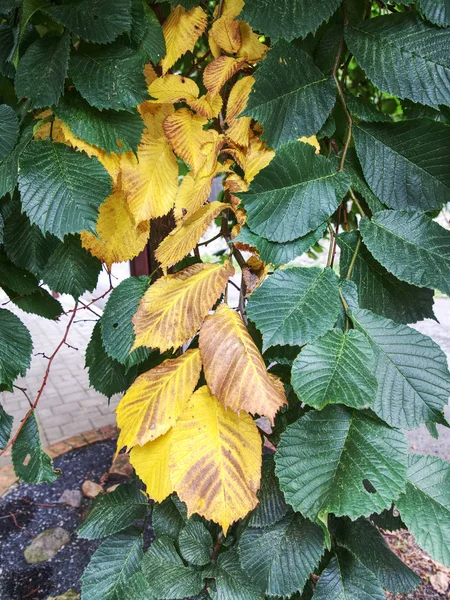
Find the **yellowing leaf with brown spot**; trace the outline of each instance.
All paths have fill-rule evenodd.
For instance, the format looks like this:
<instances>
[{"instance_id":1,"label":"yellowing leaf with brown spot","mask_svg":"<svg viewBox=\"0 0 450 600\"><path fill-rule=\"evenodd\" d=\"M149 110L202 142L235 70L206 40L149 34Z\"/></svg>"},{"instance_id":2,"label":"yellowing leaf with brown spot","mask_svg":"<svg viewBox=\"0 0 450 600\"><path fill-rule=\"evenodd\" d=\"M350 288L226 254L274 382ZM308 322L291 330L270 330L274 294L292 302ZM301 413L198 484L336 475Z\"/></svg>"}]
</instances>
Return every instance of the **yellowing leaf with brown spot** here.
<instances>
[{"instance_id":1,"label":"yellowing leaf with brown spot","mask_svg":"<svg viewBox=\"0 0 450 600\"><path fill-rule=\"evenodd\" d=\"M109 153L74 136L70 129L63 123L61 123L61 130L63 133L67 142L74 148L81 151L84 151L88 156L97 158L107 171L115 184L117 184L120 172L120 167L121 157L125 156L129 156L133 154L132 152L127 152L121 155L114 153Z\"/></svg>"},{"instance_id":2,"label":"yellowing leaf with brown spot","mask_svg":"<svg viewBox=\"0 0 450 600\"><path fill-rule=\"evenodd\" d=\"M150 222L146 221L136 224L129 210L126 199L122 190L117 189L100 205L96 228L99 238L90 232L81 232L81 238L83 247L109 267L114 263L131 260L141 252L147 243L150 233Z\"/></svg>"},{"instance_id":3,"label":"yellowing leaf with brown spot","mask_svg":"<svg viewBox=\"0 0 450 600\"><path fill-rule=\"evenodd\" d=\"M222 98L219 94L215 95L211 95L208 91L206 94L197 99L187 100L188 105L194 110L201 115L209 119L213 118L217 118L222 108L223 102Z\"/></svg>"},{"instance_id":4,"label":"yellowing leaf with brown spot","mask_svg":"<svg viewBox=\"0 0 450 600\"><path fill-rule=\"evenodd\" d=\"M269 265L268 265L255 256L251 256L248 260L246 265L242 271L242 276L246 285L246 298L262 284L268 273L269 269Z\"/></svg>"},{"instance_id":5,"label":"yellowing leaf with brown spot","mask_svg":"<svg viewBox=\"0 0 450 600\"><path fill-rule=\"evenodd\" d=\"M180 499L186 503L189 517L195 512L219 524L226 534L230 525L235 521L243 517L256 506L258 501L256 495L260 482L262 445L260 436L256 426L251 417L244 412L239 415L225 408L210 392L206 385L196 391L191 398L172 432L169 467L172 484Z\"/></svg>"},{"instance_id":6,"label":"yellowing leaf with brown spot","mask_svg":"<svg viewBox=\"0 0 450 600\"><path fill-rule=\"evenodd\" d=\"M196 334L203 320L222 293L229 279L234 273L234 268L228 260L224 265L203 263L194 264L173 275L167 275L157 280L145 293L133 318L134 329L136 337L133 349L142 346L157 348L162 352L171 348L178 348Z\"/></svg>"},{"instance_id":7,"label":"yellowing leaf with brown spot","mask_svg":"<svg viewBox=\"0 0 450 600\"><path fill-rule=\"evenodd\" d=\"M153 138L149 131L145 131L138 147L137 157L131 153L122 156L121 164L122 184L131 213L137 223L154 218L160 217L168 213L173 207L178 187L178 165L177 160L167 140L164 136Z\"/></svg>"},{"instance_id":8,"label":"yellowing leaf with brown spot","mask_svg":"<svg viewBox=\"0 0 450 600\"><path fill-rule=\"evenodd\" d=\"M196 245L209 226L213 219L217 217L224 209L230 208L230 205L216 201L201 207L196 211L172 231L169 234L161 243L155 252L155 257L163 268L170 267L184 258Z\"/></svg>"},{"instance_id":9,"label":"yellowing leaf with brown spot","mask_svg":"<svg viewBox=\"0 0 450 600\"><path fill-rule=\"evenodd\" d=\"M220 56L207 65L203 74L203 79L205 86L212 95L217 94L228 80L246 64L244 59L238 59L228 56Z\"/></svg>"},{"instance_id":10,"label":"yellowing leaf with brown spot","mask_svg":"<svg viewBox=\"0 0 450 600\"><path fill-rule=\"evenodd\" d=\"M200 92L198 86L193 80L183 76L174 74L168 74L155 80L149 86L148 91L151 97L155 99L149 102L166 103L172 104L177 102L194 100L198 98Z\"/></svg>"},{"instance_id":11,"label":"yellowing leaf with brown spot","mask_svg":"<svg viewBox=\"0 0 450 600\"><path fill-rule=\"evenodd\" d=\"M315 135L308 137L303 136L297 140L311 145L316 149L315 153L318 154L320 153L320 144L316 136Z\"/></svg>"},{"instance_id":12,"label":"yellowing leaf with brown spot","mask_svg":"<svg viewBox=\"0 0 450 600\"><path fill-rule=\"evenodd\" d=\"M121 430L117 445L118 450L124 447L129 449L137 445L141 446L165 434L176 422L192 394L199 379L202 366L199 350L195 349L189 351L174 359L167 359L159 365L139 376L130 387L119 403L115 411L117 415L117 425Z\"/></svg>"},{"instance_id":13,"label":"yellowing leaf with brown spot","mask_svg":"<svg viewBox=\"0 0 450 600\"><path fill-rule=\"evenodd\" d=\"M229 124L246 108L249 95L255 80L252 76L245 76L237 81L231 89L227 105L226 122Z\"/></svg>"},{"instance_id":14,"label":"yellowing leaf with brown spot","mask_svg":"<svg viewBox=\"0 0 450 600\"><path fill-rule=\"evenodd\" d=\"M172 147L176 154L184 160L192 169L194 173L202 166L206 158L201 149L204 144L211 140L211 134L203 129L209 120L201 116L193 113L186 108L182 108L166 118L163 125L164 132ZM215 134L218 138L218 133L213 130Z\"/></svg>"},{"instance_id":15,"label":"yellowing leaf with brown spot","mask_svg":"<svg viewBox=\"0 0 450 600\"><path fill-rule=\"evenodd\" d=\"M227 304L221 304L213 315L207 317L200 331L199 342L206 380L211 391L225 406L231 408L234 412L244 411L265 416L273 423L276 414L281 406L286 403L286 399L283 384L278 378L268 373L263 359L238 313L229 308Z\"/></svg>"},{"instance_id":16,"label":"yellowing leaf with brown spot","mask_svg":"<svg viewBox=\"0 0 450 600\"><path fill-rule=\"evenodd\" d=\"M244 192L248 191L248 185L240 176L233 172L228 175L225 179L223 183L225 189L228 189L232 193Z\"/></svg>"},{"instance_id":17,"label":"yellowing leaf with brown spot","mask_svg":"<svg viewBox=\"0 0 450 600\"><path fill-rule=\"evenodd\" d=\"M139 477L146 486L146 492L155 502L161 502L174 491L169 472L170 448L173 437L173 428L166 433L155 440L147 443L142 447L137 445L130 451L130 461Z\"/></svg>"},{"instance_id":18,"label":"yellowing leaf with brown spot","mask_svg":"<svg viewBox=\"0 0 450 600\"><path fill-rule=\"evenodd\" d=\"M211 31L212 35L217 45L225 52L229 54L237 53L241 46L241 36L238 22L234 20L234 18L229 16L223 15L212 24Z\"/></svg>"},{"instance_id":19,"label":"yellowing leaf with brown spot","mask_svg":"<svg viewBox=\"0 0 450 600\"><path fill-rule=\"evenodd\" d=\"M167 53L161 62L163 73L164 74L169 70L182 55L189 51L193 51L196 42L206 29L207 23L207 17L202 8L196 7L187 12L180 4L171 13L163 25L163 32L166 44Z\"/></svg>"},{"instance_id":20,"label":"yellowing leaf with brown spot","mask_svg":"<svg viewBox=\"0 0 450 600\"><path fill-rule=\"evenodd\" d=\"M256 175L269 164L275 155L274 151L266 147L263 141L256 137L251 137L245 160L245 164L244 169L246 182L250 184Z\"/></svg>"},{"instance_id":21,"label":"yellowing leaf with brown spot","mask_svg":"<svg viewBox=\"0 0 450 600\"><path fill-rule=\"evenodd\" d=\"M264 58L268 50L266 45L259 41L259 36L255 33L253 31L249 24L244 21L239 21L239 25L241 40L241 45L238 52L238 56L243 58L250 62L255 62Z\"/></svg>"}]
</instances>

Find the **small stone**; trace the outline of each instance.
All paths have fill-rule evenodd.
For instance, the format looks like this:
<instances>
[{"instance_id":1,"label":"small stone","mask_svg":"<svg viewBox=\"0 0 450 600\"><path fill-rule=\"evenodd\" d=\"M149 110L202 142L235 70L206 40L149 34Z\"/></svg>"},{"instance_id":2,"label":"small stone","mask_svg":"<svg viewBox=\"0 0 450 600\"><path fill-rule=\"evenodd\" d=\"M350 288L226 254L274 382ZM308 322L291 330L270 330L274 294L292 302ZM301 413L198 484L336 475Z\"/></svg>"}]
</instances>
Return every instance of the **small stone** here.
<instances>
[{"instance_id":1,"label":"small stone","mask_svg":"<svg viewBox=\"0 0 450 600\"><path fill-rule=\"evenodd\" d=\"M63 493L59 499L58 502L74 508L80 507L82 499L82 493L78 490L70 490L66 489Z\"/></svg>"},{"instance_id":2,"label":"small stone","mask_svg":"<svg viewBox=\"0 0 450 600\"><path fill-rule=\"evenodd\" d=\"M114 461L109 471L110 478L123 478L121 477L130 478L133 474L133 468L130 463L128 454L119 454Z\"/></svg>"},{"instance_id":3,"label":"small stone","mask_svg":"<svg viewBox=\"0 0 450 600\"><path fill-rule=\"evenodd\" d=\"M106 491L107 493L111 493L115 491L119 486L121 484L116 484L114 485L113 485L107 488Z\"/></svg>"},{"instance_id":4,"label":"small stone","mask_svg":"<svg viewBox=\"0 0 450 600\"><path fill-rule=\"evenodd\" d=\"M70 541L70 535L68 531L60 527L44 530L35 538L33 540L30 545L26 547L24 551L25 559L28 564L37 564L49 560L55 556L60 549Z\"/></svg>"},{"instance_id":5,"label":"small stone","mask_svg":"<svg viewBox=\"0 0 450 600\"><path fill-rule=\"evenodd\" d=\"M80 594L76 592L72 589L70 589L62 594L55 597L54 596L50 596L45 600L80 600Z\"/></svg>"},{"instance_id":6,"label":"small stone","mask_svg":"<svg viewBox=\"0 0 450 600\"><path fill-rule=\"evenodd\" d=\"M91 499L95 498L98 495L103 492L103 488L99 484L89 480L85 480L82 485L82 491L85 496Z\"/></svg>"}]
</instances>

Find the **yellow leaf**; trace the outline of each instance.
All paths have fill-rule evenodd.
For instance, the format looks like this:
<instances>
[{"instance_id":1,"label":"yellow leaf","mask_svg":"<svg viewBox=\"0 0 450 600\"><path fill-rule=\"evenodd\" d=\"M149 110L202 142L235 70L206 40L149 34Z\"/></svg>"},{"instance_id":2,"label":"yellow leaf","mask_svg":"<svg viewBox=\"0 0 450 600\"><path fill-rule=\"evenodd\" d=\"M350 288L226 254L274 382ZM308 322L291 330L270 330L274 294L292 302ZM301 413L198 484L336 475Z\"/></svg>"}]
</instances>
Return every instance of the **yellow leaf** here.
<instances>
[{"instance_id":1,"label":"yellow leaf","mask_svg":"<svg viewBox=\"0 0 450 600\"><path fill-rule=\"evenodd\" d=\"M54 117L53 127L51 127L52 123L49 121L41 124L38 129L34 134L34 139L40 139L45 140L51 137L53 141L60 143L68 144L62 128L63 124L61 120L57 117ZM52 114L50 110L47 110L40 114L37 118L42 119Z\"/></svg>"},{"instance_id":2,"label":"yellow leaf","mask_svg":"<svg viewBox=\"0 0 450 600\"><path fill-rule=\"evenodd\" d=\"M213 394L226 406L237 412L244 411L265 416L273 423L275 416L279 409L286 401L283 384L278 378L268 373L263 359L238 313L229 308L227 304L221 304L213 315L207 317L200 331L199 342L206 380Z\"/></svg>"},{"instance_id":3,"label":"yellow leaf","mask_svg":"<svg viewBox=\"0 0 450 600\"><path fill-rule=\"evenodd\" d=\"M196 513L221 525L226 535L230 525L235 521L245 516L258 502L256 494L260 484L261 462L261 439L256 426L250 416L244 413L240 415L225 409L210 392L206 385L196 391L191 398L173 430L170 448L170 477L174 488L181 500L186 503L189 516Z\"/></svg>"},{"instance_id":4,"label":"yellow leaf","mask_svg":"<svg viewBox=\"0 0 450 600\"><path fill-rule=\"evenodd\" d=\"M183 101L192 101L197 99L200 93L197 85L193 80L183 76L174 74L168 74L155 80L149 86L148 91L150 95L154 100L149 102L167 103L171 104Z\"/></svg>"},{"instance_id":5,"label":"yellow leaf","mask_svg":"<svg viewBox=\"0 0 450 600\"><path fill-rule=\"evenodd\" d=\"M316 154L320 154L320 144L316 136L314 135L309 137L302 136L304 137L299 138L299 141L312 145L316 150Z\"/></svg>"},{"instance_id":6,"label":"yellow leaf","mask_svg":"<svg viewBox=\"0 0 450 600\"><path fill-rule=\"evenodd\" d=\"M208 42L211 53L213 57L214 58L218 58L221 54L221 49L217 43L216 42L212 33L211 28L208 33Z\"/></svg>"},{"instance_id":7,"label":"yellow leaf","mask_svg":"<svg viewBox=\"0 0 450 600\"><path fill-rule=\"evenodd\" d=\"M129 210L126 199L122 190L117 189L100 205L96 228L99 238L89 232L81 232L81 238L83 247L109 267L114 263L131 260L141 252L147 243L150 233L150 222L146 221L136 224Z\"/></svg>"},{"instance_id":8,"label":"yellow leaf","mask_svg":"<svg viewBox=\"0 0 450 600\"><path fill-rule=\"evenodd\" d=\"M124 395L115 411L117 415L117 424L121 431L117 444L118 451L125 446L128 450L137 445L141 446L165 434L176 422L192 394L199 379L202 366L198 349L187 351L176 359L169 359L138 377Z\"/></svg>"},{"instance_id":9,"label":"yellow leaf","mask_svg":"<svg viewBox=\"0 0 450 600\"><path fill-rule=\"evenodd\" d=\"M130 453L130 461L139 477L146 486L147 493L155 502L161 502L174 491L170 478L169 466L171 442L173 438L173 428L166 433L155 440L147 443L143 446L135 446Z\"/></svg>"},{"instance_id":10,"label":"yellow leaf","mask_svg":"<svg viewBox=\"0 0 450 600\"><path fill-rule=\"evenodd\" d=\"M202 8L196 7L187 12L180 4L171 13L163 25L163 32L166 44L167 54L161 62L163 75L169 70L182 55L189 51L193 51L196 42L206 29L207 23L207 17Z\"/></svg>"},{"instance_id":11,"label":"yellow leaf","mask_svg":"<svg viewBox=\"0 0 450 600\"><path fill-rule=\"evenodd\" d=\"M241 37L239 23L232 17L225 15L223 15L212 24L211 31L212 35L217 45L224 51L229 54L237 53L241 46Z\"/></svg>"},{"instance_id":12,"label":"yellow leaf","mask_svg":"<svg viewBox=\"0 0 450 600\"><path fill-rule=\"evenodd\" d=\"M222 108L223 102L222 97L218 94L212 96L208 91L206 94L197 99L187 100L188 105L199 114L208 119L217 118Z\"/></svg>"},{"instance_id":13,"label":"yellow leaf","mask_svg":"<svg viewBox=\"0 0 450 600\"><path fill-rule=\"evenodd\" d=\"M196 334L203 320L219 297L226 285L228 280L234 273L234 269L228 260L224 265L203 263L194 264L179 272L172 275L167 275L157 280L145 293L133 318L134 329L136 337L133 349L142 346L157 348L162 352L171 348L178 348Z\"/></svg>"},{"instance_id":14,"label":"yellow leaf","mask_svg":"<svg viewBox=\"0 0 450 600\"><path fill-rule=\"evenodd\" d=\"M80 139L75 137L69 128L63 123L61 123L61 130L63 133L67 142L74 148L81 151L84 151L88 156L97 158L107 171L115 184L117 184L120 172L120 166L121 156L127 155L128 156L132 155L132 152L127 152L122 155L114 153L109 154L105 151Z\"/></svg>"},{"instance_id":15,"label":"yellow leaf","mask_svg":"<svg viewBox=\"0 0 450 600\"><path fill-rule=\"evenodd\" d=\"M233 120L240 115L247 105L249 95L255 80L252 76L245 76L237 81L231 89L227 105L226 121L229 125Z\"/></svg>"},{"instance_id":16,"label":"yellow leaf","mask_svg":"<svg viewBox=\"0 0 450 600\"><path fill-rule=\"evenodd\" d=\"M152 64L151 63L147 63L144 67L144 74L147 86L150 86L152 82L156 80L158 76L157 75Z\"/></svg>"},{"instance_id":17,"label":"yellow leaf","mask_svg":"<svg viewBox=\"0 0 450 600\"><path fill-rule=\"evenodd\" d=\"M268 50L266 45L259 41L259 36L255 33L253 31L249 24L244 21L239 21L239 25L241 40L242 43L238 52L238 56L243 58L250 62L255 62L264 58Z\"/></svg>"},{"instance_id":18,"label":"yellow leaf","mask_svg":"<svg viewBox=\"0 0 450 600\"><path fill-rule=\"evenodd\" d=\"M225 83L246 64L244 59L238 59L228 56L220 56L207 65L203 74L203 79L205 86L212 95L217 94Z\"/></svg>"},{"instance_id":19,"label":"yellow leaf","mask_svg":"<svg viewBox=\"0 0 450 600\"><path fill-rule=\"evenodd\" d=\"M271 162L275 155L275 152L267 147L258 137L252 137L250 140L249 146L246 154L244 170L245 174L245 181L249 184L253 181L254 177Z\"/></svg>"},{"instance_id":20,"label":"yellow leaf","mask_svg":"<svg viewBox=\"0 0 450 600\"><path fill-rule=\"evenodd\" d=\"M230 208L230 205L215 201L200 208L173 230L169 234L161 243L155 252L155 257L164 269L171 266L183 259L196 245L209 226L213 219L217 217L223 209Z\"/></svg>"},{"instance_id":21,"label":"yellow leaf","mask_svg":"<svg viewBox=\"0 0 450 600\"><path fill-rule=\"evenodd\" d=\"M225 16L233 18L237 17L243 9L244 5L244 0L225 0L222 7L222 16ZM215 16L217 15L218 7L216 7L215 12Z\"/></svg>"},{"instance_id":22,"label":"yellow leaf","mask_svg":"<svg viewBox=\"0 0 450 600\"><path fill-rule=\"evenodd\" d=\"M122 176L122 184L131 213L137 223L154 218L160 217L168 213L173 207L178 187L178 165L177 160L165 136L154 138L148 130L143 135L141 142L138 147L137 157L131 153L122 156L121 166Z\"/></svg>"},{"instance_id":23,"label":"yellow leaf","mask_svg":"<svg viewBox=\"0 0 450 600\"><path fill-rule=\"evenodd\" d=\"M228 189L232 193L244 192L248 191L248 185L240 176L233 172L228 175L225 179L223 183L225 189Z\"/></svg>"},{"instance_id":24,"label":"yellow leaf","mask_svg":"<svg viewBox=\"0 0 450 600\"><path fill-rule=\"evenodd\" d=\"M175 111L173 104L161 104L148 101L144 101L137 107L146 127L147 132L154 138L164 136L163 123L167 116L171 115Z\"/></svg>"},{"instance_id":25,"label":"yellow leaf","mask_svg":"<svg viewBox=\"0 0 450 600\"><path fill-rule=\"evenodd\" d=\"M213 132L217 138L218 134L215 130L206 131L202 128L207 124L208 120L201 116L193 113L186 108L182 108L166 118L163 126L164 132L173 149L192 169L195 174L202 165L206 158L201 149L204 144L211 140L211 133Z\"/></svg>"},{"instance_id":26,"label":"yellow leaf","mask_svg":"<svg viewBox=\"0 0 450 600\"><path fill-rule=\"evenodd\" d=\"M226 131L227 138L231 140L235 144L244 147L248 146L250 137L250 133L251 117L242 117L234 119L231 124Z\"/></svg>"}]
</instances>

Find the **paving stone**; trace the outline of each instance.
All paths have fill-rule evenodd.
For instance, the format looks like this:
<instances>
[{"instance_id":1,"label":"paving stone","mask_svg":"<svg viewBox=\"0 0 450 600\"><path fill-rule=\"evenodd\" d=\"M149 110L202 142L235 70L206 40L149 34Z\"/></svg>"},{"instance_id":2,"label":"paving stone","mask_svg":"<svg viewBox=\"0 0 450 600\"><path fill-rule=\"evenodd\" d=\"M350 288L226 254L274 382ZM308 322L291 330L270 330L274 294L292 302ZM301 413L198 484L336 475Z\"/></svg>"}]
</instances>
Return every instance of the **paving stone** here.
<instances>
[{"instance_id":1,"label":"paving stone","mask_svg":"<svg viewBox=\"0 0 450 600\"><path fill-rule=\"evenodd\" d=\"M92 499L99 495L99 494L103 492L103 487L98 484L94 482L89 480L85 480L82 485L82 491L84 495L88 498Z\"/></svg>"},{"instance_id":2,"label":"paving stone","mask_svg":"<svg viewBox=\"0 0 450 600\"><path fill-rule=\"evenodd\" d=\"M80 507L82 500L82 494L80 490L64 490L63 494L62 494L58 500L58 503L64 504L71 507L76 508Z\"/></svg>"},{"instance_id":3,"label":"paving stone","mask_svg":"<svg viewBox=\"0 0 450 600\"><path fill-rule=\"evenodd\" d=\"M61 527L56 528L48 529L42 532L25 548L24 553L25 559L28 564L36 564L44 562L53 558L62 547L70 541L70 533Z\"/></svg>"}]
</instances>

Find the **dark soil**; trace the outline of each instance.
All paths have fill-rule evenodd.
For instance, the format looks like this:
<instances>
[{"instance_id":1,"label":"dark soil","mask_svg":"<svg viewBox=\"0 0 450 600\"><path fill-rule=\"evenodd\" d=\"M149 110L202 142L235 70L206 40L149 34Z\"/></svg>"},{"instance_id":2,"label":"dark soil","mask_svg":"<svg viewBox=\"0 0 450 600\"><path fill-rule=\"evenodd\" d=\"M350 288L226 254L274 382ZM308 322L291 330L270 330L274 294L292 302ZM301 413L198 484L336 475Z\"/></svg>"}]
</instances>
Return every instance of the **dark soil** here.
<instances>
[{"instance_id":1,"label":"dark soil","mask_svg":"<svg viewBox=\"0 0 450 600\"><path fill-rule=\"evenodd\" d=\"M97 483L110 467L115 449L115 440L104 441L72 451L55 460L55 466L63 472L53 484L30 485L26 484L19 485L0 501L0 599L5 600L43 600L49 595L59 595L71 588L79 591L81 575L100 542L84 540L73 535L70 543L60 550L53 559L38 565L29 565L25 562L23 551L36 535L49 528L60 526L72 533L85 516L91 501L84 499L80 508L73 508L57 503L64 489L79 489L87 477Z\"/></svg>"}]
</instances>

